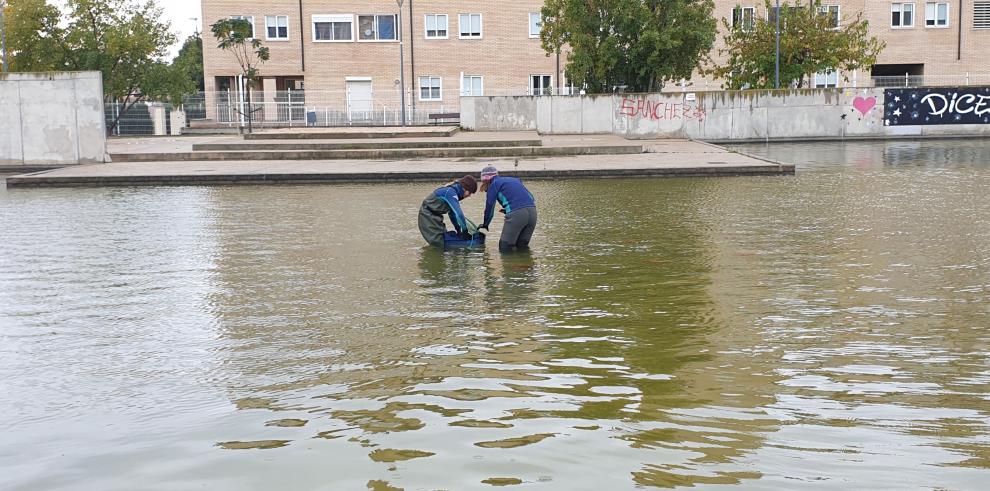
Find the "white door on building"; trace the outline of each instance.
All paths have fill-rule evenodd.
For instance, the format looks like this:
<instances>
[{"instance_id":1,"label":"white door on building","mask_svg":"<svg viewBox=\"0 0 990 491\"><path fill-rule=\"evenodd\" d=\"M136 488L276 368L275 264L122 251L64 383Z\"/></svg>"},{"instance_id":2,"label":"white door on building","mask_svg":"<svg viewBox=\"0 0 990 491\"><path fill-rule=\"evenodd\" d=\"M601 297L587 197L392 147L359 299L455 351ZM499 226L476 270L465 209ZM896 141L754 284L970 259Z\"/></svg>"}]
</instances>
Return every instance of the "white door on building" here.
<instances>
[{"instance_id":1,"label":"white door on building","mask_svg":"<svg viewBox=\"0 0 990 491\"><path fill-rule=\"evenodd\" d=\"M372 82L370 78L366 79L347 79L346 84L347 110L349 120L354 121L354 120L363 121L372 119L373 101Z\"/></svg>"}]
</instances>

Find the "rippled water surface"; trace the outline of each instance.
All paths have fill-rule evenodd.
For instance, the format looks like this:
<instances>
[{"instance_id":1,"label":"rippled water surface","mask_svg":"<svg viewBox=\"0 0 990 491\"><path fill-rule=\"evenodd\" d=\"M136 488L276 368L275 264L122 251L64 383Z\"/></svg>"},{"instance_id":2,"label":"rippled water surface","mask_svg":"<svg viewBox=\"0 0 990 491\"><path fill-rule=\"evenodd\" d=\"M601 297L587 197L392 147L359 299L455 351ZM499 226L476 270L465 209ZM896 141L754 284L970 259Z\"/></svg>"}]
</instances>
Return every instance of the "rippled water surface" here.
<instances>
[{"instance_id":1,"label":"rippled water surface","mask_svg":"<svg viewBox=\"0 0 990 491\"><path fill-rule=\"evenodd\" d=\"M533 182L541 219L531 255L500 256L497 251L440 253L424 248L414 217L430 184L386 185L0 190L0 489L285 489L624 489L648 487L737 487L743 489L985 489L990 479L990 142L965 141L749 146L740 149L800 164L793 177ZM483 200L467 200L468 215L480 217Z\"/></svg>"}]
</instances>

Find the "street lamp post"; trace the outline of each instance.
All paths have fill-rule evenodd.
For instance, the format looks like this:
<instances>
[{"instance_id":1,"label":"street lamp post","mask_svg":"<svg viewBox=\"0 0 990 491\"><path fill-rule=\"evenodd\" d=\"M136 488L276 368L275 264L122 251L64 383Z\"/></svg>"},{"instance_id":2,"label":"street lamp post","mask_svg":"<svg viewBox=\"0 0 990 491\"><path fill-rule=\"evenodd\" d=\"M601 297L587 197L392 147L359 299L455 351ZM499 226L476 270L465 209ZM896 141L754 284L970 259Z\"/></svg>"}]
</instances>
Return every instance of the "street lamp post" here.
<instances>
[{"instance_id":1,"label":"street lamp post","mask_svg":"<svg viewBox=\"0 0 990 491\"><path fill-rule=\"evenodd\" d=\"M403 37L401 32L402 28L402 10L403 0L396 0L398 8L398 17L396 27L396 32L398 36L400 49L400 103L401 125L406 127L405 93L404 74L404 46Z\"/></svg>"},{"instance_id":2,"label":"street lamp post","mask_svg":"<svg viewBox=\"0 0 990 491\"><path fill-rule=\"evenodd\" d=\"M4 15L4 10L6 6L6 0L0 0L0 57L2 57L2 72L6 74L9 70L8 67L6 41Z\"/></svg>"},{"instance_id":3,"label":"street lamp post","mask_svg":"<svg viewBox=\"0 0 990 491\"><path fill-rule=\"evenodd\" d=\"M779 0L776 0L776 44L775 67L775 89L780 89L780 16L781 18L780 4Z\"/></svg>"}]
</instances>

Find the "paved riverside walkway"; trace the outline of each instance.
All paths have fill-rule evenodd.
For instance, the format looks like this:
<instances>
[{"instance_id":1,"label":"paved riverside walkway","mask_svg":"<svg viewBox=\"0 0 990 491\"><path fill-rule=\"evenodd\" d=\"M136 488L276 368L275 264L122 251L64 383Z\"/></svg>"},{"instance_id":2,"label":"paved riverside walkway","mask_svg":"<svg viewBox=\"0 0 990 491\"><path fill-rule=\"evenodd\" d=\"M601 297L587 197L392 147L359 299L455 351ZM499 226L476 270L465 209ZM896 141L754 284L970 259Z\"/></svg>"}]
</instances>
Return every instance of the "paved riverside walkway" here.
<instances>
[{"instance_id":1,"label":"paved riverside walkway","mask_svg":"<svg viewBox=\"0 0 990 491\"><path fill-rule=\"evenodd\" d=\"M463 138L490 141L501 139L541 139L544 146L603 145L631 143L643 146L645 153L622 155L561 156L530 158L493 158L374 160L249 160L158 162L129 162L83 165L8 177L6 183L8 187L173 185L240 184L443 180L469 173L476 175L484 164L493 163L503 174L535 179L760 175L785 175L794 173L794 165L773 162L729 151L716 145L684 140L627 140L611 135L540 136L533 132L461 132L442 139ZM109 152L187 152L196 143L217 143L241 141L238 137L214 137L140 138L110 140Z\"/></svg>"}]
</instances>

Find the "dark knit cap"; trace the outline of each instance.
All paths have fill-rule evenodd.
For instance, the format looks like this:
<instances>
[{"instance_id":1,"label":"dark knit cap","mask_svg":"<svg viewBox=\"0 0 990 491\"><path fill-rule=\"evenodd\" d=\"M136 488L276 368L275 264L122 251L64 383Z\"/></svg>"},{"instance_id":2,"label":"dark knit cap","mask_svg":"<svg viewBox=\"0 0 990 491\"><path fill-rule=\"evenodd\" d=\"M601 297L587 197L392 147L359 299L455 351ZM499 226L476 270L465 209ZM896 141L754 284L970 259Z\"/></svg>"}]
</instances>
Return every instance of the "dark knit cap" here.
<instances>
[{"instance_id":1,"label":"dark knit cap","mask_svg":"<svg viewBox=\"0 0 990 491\"><path fill-rule=\"evenodd\" d=\"M476 193L478 188L476 179L470 175L466 175L458 180L464 190L468 191L473 194Z\"/></svg>"}]
</instances>

